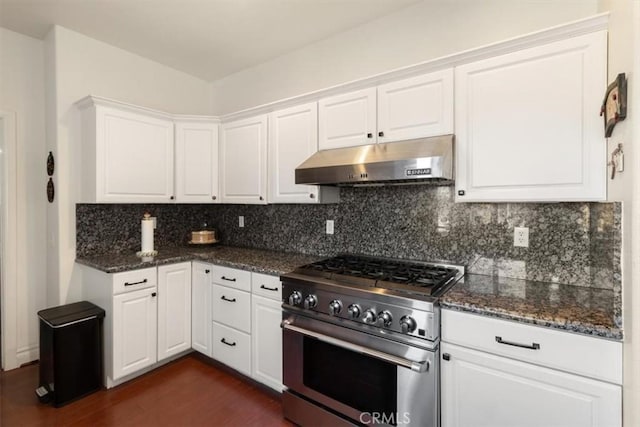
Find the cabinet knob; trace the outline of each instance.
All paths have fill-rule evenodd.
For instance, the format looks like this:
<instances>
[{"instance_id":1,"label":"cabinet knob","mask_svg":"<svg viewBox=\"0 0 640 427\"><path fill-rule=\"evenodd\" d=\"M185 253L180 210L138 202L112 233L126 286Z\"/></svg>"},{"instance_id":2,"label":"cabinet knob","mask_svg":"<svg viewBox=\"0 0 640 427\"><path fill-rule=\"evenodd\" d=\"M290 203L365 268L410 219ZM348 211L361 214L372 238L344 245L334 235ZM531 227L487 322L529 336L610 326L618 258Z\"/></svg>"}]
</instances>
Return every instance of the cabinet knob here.
<instances>
[{"instance_id":1,"label":"cabinet knob","mask_svg":"<svg viewBox=\"0 0 640 427\"><path fill-rule=\"evenodd\" d=\"M216 200L218 198L215 196L216 195L212 196L212 200Z\"/></svg>"},{"instance_id":2,"label":"cabinet knob","mask_svg":"<svg viewBox=\"0 0 640 427\"><path fill-rule=\"evenodd\" d=\"M260 201L264 200L262 196L260 196L259 199Z\"/></svg>"},{"instance_id":3,"label":"cabinet knob","mask_svg":"<svg viewBox=\"0 0 640 427\"><path fill-rule=\"evenodd\" d=\"M156 291L155 293L154 291L151 295L151 297L156 297L157 295Z\"/></svg>"},{"instance_id":4,"label":"cabinet knob","mask_svg":"<svg viewBox=\"0 0 640 427\"><path fill-rule=\"evenodd\" d=\"M205 269L205 273L208 274L210 273L210 270L209 269Z\"/></svg>"},{"instance_id":5,"label":"cabinet knob","mask_svg":"<svg viewBox=\"0 0 640 427\"><path fill-rule=\"evenodd\" d=\"M465 194L465 190L458 190L458 195L460 196L464 196Z\"/></svg>"},{"instance_id":6,"label":"cabinet knob","mask_svg":"<svg viewBox=\"0 0 640 427\"><path fill-rule=\"evenodd\" d=\"M309 193L309 197L312 199L316 198L315 197L315 194L311 193L310 195Z\"/></svg>"},{"instance_id":7,"label":"cabinet knob","mask_svg":"<svg viewBox=\"0 0 640 427\"><path fill-rule=\"evenodd\" d=\"M449 353L443 353L442 356L443 360L448 361L449 361L451 357Z\"/></svg>"},{"instance_id":8,"label":"cabinet knob","mask_svg":"<svg viewBox=\"0 0 640 427\"><path fill-rule=\"evenodd\" d=\"M373 138L373 134L371 133L367 133L367 138Z\"/></svg>"},{"instance_id":9,"label":"cabinet knob","mask_svg":"<svg viewBox=\"0 0 640 427\"><path fill-rule=\"evenodd\" d=\"M378 134L379 137L383 137L384 136L384 132L382 131L381 130Z\"/></svg>"},{"instance_id":10,"label":"cabinet knob","mask_svg":"<svg viewBox=\"0 0 640 427\"><path fill-rule=\"evenodd\" d=\"M174 196L170 196L170 200L174 200L176 198Z\"/></svg>"}]
</instances>

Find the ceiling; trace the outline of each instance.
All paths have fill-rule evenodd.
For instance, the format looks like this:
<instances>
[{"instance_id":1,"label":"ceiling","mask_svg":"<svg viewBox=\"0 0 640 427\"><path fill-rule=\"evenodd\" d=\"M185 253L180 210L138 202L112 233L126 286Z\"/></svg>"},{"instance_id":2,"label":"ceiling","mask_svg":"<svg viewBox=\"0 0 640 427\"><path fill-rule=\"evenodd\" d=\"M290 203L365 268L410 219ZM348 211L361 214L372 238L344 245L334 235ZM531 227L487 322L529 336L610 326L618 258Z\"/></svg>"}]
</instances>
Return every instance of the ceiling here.
<instances>
[{"instance_id":1,"label":"ceiling","mask_svg":"<svg viewBox=\"0 0 640 427\"><path fill-rule=\"evenodd\" d=\"M59 25L209 81L213 81L233 73L266 61L348 29L394 12L421 0L0 0L0 26L36 38L43 39L53 24Z\"/></svg>"}]
</instances>

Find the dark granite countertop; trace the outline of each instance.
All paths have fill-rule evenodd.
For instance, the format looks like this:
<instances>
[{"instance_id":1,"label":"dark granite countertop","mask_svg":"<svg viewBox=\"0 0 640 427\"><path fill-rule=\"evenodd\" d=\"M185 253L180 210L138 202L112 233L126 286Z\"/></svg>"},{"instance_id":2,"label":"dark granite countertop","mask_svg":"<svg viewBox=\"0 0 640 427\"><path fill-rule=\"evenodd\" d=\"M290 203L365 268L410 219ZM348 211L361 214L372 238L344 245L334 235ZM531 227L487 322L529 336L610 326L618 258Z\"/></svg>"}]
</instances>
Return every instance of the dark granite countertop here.
<instances>
[{"instance_id":1,"label":"dark granite countertop","mask_svg":"<svg viewBox=\"0 0 640 427\"><path fill-rule=\"evenodd\" d=\"M194 260L261 273L273 275L279 275L291 271L301 265L307 264L322 259L317 256L266 250L221 246L197 247L174 247L158 249L158 255L147 259L143 259L130 252L81 257L76 258L76 262L109 273L114 273L162 265Z\"/></svg>"},{"instance_id":2,"label":"dark granite countertop","mask_svg":"<svg viewBox=\"0 0 640 427\"><path fill-rule=\"evenodd\" d=\"M560 284L473 274L468 274L441 298L441 307L489 316L595 336L618 340L622 339L620 302L616 300L613 290Z\"/></svg>"},{"instance_id":3,"label":"dark granite countertop","mask_svg":"<svg viewBox=\"0 0 640 427\"><path fill-rule=\"evenodd\" d=\"M443 308L468 312L584 334L618 340L622 340L621 317L621 304L616 299L613 290L595 288L473 274L467 274L442 297L440 303ZM257 249L223 246L195 247L179 247L159 248L157 256L144 260L131 252L78 257L77 262L108 273L114 273L161 265L194 260L271 275L279 275L293 270L298 266L314 262L322 258L318 256Z\"/></svg>"}]
</instances>

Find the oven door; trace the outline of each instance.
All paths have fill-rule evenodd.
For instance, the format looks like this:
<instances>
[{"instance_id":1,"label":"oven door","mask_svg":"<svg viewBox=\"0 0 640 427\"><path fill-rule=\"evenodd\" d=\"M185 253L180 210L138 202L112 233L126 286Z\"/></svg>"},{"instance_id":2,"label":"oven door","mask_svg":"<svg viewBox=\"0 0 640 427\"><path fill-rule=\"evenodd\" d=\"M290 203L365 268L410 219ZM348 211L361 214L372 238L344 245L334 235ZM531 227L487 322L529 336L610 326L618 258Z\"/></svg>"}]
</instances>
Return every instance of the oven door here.
<instances>
[{"instance_id":1,"label":"oven door","mask_svg":"<svg viewBox=\"0 0 640 427\"><path fill-rule=\"evenodd\" d=\"M285 313L283 323L283 383L292 391L359 424L408 425L435 427L439 425L438 360L438 348L423 349L307 317Z\"/></svg>"}]
</instances>

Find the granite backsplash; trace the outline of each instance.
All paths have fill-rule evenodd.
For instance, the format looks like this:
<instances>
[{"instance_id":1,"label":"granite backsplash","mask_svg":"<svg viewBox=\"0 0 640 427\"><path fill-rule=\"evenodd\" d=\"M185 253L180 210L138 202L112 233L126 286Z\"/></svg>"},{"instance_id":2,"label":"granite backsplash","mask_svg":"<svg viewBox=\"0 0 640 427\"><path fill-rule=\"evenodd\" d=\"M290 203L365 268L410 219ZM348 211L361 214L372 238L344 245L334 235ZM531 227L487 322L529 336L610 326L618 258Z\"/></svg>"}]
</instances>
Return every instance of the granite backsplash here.
<instances>
[{"instance_id":1,"label":"granite backsplash","mask_svg":"<svg viewBox=\"0 0 640 427\"><path fill-rule=\"evenodd\" d=\"M341 203L325 205L293 205L91 204L78 204L76 208L77 256L88 256L102 253L140 250L140 220L146 211L159 219L154 241L157 248L186 244L190 231L199 229L204 221L218 229L220 238L225 245L324 255L346 252L400 258L424 260L440 260L467 265L470 272L498 276L612 289L620 295L621 204L614 203L454 203L453 187L413 186L341 188ZM529 248L513 247L513 228L517 226L529 227ZM325 222L328 218L335 220L335 235L325 235ZM245 228L238 228L238 215L245 216Z\"/></svg>"}]
</instances>

